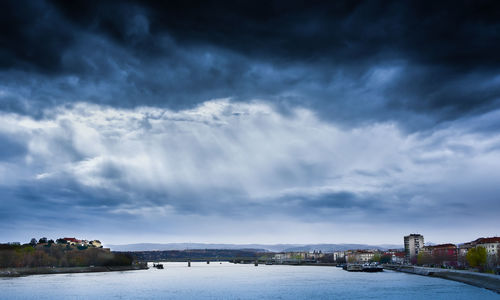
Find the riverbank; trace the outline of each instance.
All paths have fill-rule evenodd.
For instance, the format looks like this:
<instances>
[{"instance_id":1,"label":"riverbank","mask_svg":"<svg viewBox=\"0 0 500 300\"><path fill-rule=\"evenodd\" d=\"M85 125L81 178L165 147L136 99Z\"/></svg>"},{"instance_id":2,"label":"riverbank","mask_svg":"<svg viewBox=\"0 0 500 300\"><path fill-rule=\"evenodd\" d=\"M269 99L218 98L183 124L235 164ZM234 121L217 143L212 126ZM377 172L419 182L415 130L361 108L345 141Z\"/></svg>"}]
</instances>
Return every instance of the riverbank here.
<instances>
[{"instance_id":1,"label":"riverbank","mask_svg":"<svg viewBox=\"0 0 500 300\"><path fill-rule=\"evenodd\" d=\"M390 270L391 270L425 276L439 277L440 278L456 281L483 288L493 291L500 294L500 276L498 275L480 273L468 271L447 269L432 268L413 266L389 265L385 265L384 268Z\"/></svg>"},{"instance_id":2,"label":"riverbank","mask_svg":"<svg viewBox=\"0 0 500 300\"><path fill-rule=\"evenodd\" d=\"M147 265L141 264L125 266L118 266L78 267L46 267L24 268L10 268L0 269L0 277L15 277L32 275L51 274L81 273L98 272L111 272L120 271L143 270L148 269Z\"/></svg>"}]
</instances>

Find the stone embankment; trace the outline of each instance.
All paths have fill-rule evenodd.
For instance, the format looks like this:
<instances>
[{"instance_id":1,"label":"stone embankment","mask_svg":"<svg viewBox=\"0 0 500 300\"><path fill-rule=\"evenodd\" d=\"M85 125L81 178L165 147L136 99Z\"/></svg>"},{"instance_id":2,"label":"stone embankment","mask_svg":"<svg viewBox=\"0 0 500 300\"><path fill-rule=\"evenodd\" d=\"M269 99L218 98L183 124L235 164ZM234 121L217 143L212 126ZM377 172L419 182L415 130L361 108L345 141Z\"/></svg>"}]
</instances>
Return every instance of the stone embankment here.
<instances>
[{"instance_id":1,"label":"stone embankment","mask_svg":"<svg viewBox=\"0 0 500 300\"><path fill-rule=\"evenodd\" d=\"M92 266L88 267L46 267L24 268L10 268L0 269L0 277L15 277L31 275L48 274L80 273L99 272L127 271L134 270L141 270L148 269L147 265L143 264L135 264L128 266L98 266L96 267Z\"/></svg>"},{"instance_id":2,"label":"stone embankment","mask_svg":"<svg viewBox=\"0 0 500 300\"><path fill-rule=\"evenodd\" d=\"M500 275L488 274L459 270L448 269L432 268L401 265L385 265L384 268L386 269L419 275L437 277L456 281L491 290L500 293Z\"/></svg>"}]
</instances>

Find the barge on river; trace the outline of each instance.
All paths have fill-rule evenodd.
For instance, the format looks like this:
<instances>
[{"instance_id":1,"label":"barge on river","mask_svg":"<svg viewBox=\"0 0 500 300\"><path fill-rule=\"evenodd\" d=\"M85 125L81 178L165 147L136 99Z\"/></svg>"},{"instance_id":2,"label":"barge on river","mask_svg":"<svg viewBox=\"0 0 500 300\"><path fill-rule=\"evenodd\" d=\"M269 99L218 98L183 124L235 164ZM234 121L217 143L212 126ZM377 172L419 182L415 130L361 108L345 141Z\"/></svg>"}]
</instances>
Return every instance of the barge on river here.
<instances>
[{"instance_id":1,"label":"barge on river","mask_svg":"<svg viewBox=\"0 0 500 300\"><path fill-rule=\"evenodd\" d=\"M383 271L383 267L379 265L374 265L364 264L366 265L358 264L348 264L344 266L343 269L348 271L351 272L379 272Z\"/></svg>"}]
</instances>

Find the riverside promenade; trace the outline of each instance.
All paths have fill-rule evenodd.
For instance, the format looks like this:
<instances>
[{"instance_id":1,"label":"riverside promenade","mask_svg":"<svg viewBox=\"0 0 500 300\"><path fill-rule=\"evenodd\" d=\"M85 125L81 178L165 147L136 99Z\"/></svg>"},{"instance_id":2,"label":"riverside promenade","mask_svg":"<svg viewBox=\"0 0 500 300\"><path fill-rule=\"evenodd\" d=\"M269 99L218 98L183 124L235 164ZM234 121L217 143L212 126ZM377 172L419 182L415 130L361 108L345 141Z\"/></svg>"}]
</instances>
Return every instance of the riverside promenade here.
<instances>
[{"instance_id":1,"label":"riverside promenade","mask_svg":"<svg viewBox=\"0 0 500 300\"><path fill-rule=\"evenodd\" d=\"M469 271L461 270L446 269L423 267L404 265L396 265L388 264L383 266L385 269L408 273L425 276L429 276L452 280L495 291L495 292L500 294L500 275L488 274Z\"/></svg>"}]
</instances>

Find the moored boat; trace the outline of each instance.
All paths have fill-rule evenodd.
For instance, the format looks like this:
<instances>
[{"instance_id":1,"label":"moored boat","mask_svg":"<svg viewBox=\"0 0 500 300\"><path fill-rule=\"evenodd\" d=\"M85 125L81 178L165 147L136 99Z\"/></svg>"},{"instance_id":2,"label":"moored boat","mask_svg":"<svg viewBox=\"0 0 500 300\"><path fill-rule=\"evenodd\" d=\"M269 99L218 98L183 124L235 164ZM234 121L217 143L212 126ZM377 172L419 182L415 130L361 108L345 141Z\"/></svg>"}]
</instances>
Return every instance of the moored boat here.
<instances>
[{"instance_id":1,"label":"moored boat","mask_svg":"<svg viewBox=\"0 0 500 300\"><path fill-rule=\"evenodd\" d=\"M352 272L359 272L363 271L363 266L360 264L348 264L346 268L347 271Z\"/></svg>"},{"instance_id":2,"label":"moored boat","mask_svg":"<svg viewBox=\"0 0 500 300\"><path fill-rule=\"evenodd\" d=\"M383 267L378 265L366 265L364 266L363 267L363 272L381 272L383 271Z\"/></svg>"},{"instance_id":3,"label":"moored boat","mask_svg":"<svg viewBox=\"0 0 500 300\"><path fill-rule=\"evenodd\" d=\"M363 264L348 264L342 268L350 272L379 272L383 271L383 267L379 265L369 264L361 265Z\"/></svg>"}]
</instances>

